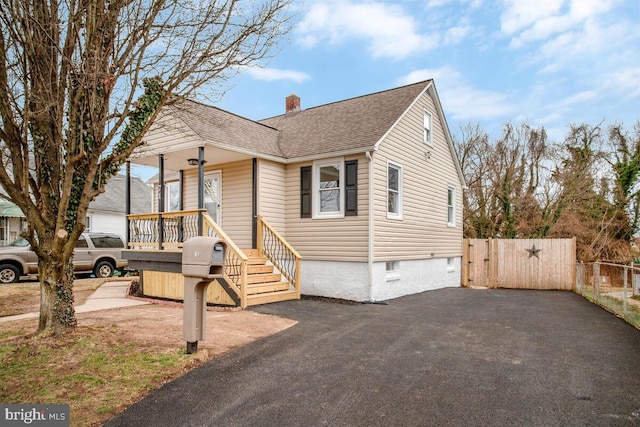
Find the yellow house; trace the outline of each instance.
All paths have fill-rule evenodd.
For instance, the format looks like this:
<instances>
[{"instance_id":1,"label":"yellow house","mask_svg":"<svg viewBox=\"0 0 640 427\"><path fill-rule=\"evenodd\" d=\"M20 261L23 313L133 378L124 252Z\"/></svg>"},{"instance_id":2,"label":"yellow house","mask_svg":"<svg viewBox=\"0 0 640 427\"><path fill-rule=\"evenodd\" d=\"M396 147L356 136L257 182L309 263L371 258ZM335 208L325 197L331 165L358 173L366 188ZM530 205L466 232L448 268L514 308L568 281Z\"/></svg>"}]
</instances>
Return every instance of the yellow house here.
<instances>
[{"instance_id":1,"label":"yellow house","mask_svg":"<svg viewBox=\"0 0 640 427\"><path fill-rule=\"evenodd\" d=\"M227 269L232 283L230 287L213 286L208 301L244 306L294 298L304 294L373 302L443 287L459 286L462 250L462 192L465 184L433 80L422 82L302 110L300 98L294 95L286 97L284 114L256 122L217 108L184 99L164 108L141 146L129 160L133 163L158 167L160 171L155 187L154 213L130 216L129 246L132 252L161 252L143 273L144 292L180 300L182 277L176 272L151 270L176 254L185 238L198 234L218 235L233 243Z\"/></svg>"}]
</instances>

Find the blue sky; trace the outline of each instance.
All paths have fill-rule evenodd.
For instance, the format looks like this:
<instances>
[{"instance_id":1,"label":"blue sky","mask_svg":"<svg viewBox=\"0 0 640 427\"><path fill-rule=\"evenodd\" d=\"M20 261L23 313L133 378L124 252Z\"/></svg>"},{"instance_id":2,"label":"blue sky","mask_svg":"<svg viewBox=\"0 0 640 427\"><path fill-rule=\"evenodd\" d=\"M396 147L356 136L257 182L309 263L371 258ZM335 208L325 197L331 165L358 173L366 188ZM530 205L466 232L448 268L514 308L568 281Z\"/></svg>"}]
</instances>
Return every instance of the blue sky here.
<instances>
[{"instance_id":1,"label":"blue sky","mask_svg":"<svg viewBox=\"0 0 640 427\"><path fill-rule=\"evenodd\" d=\"M451 132L456 135L460 126L470 122L478 123L496 138L505 122L545 126L552 140L561 140L571 123L622 122L630 128L640 117L640 0L449 0L407 1L308 0L294 3L298 13L291 33L264 67L247 69L231 80L226 94L216 106L255 120L283 114L286 96L293 93L301 97L302 109L433 78L435 82Z\"/></svg>"}]
</instances>

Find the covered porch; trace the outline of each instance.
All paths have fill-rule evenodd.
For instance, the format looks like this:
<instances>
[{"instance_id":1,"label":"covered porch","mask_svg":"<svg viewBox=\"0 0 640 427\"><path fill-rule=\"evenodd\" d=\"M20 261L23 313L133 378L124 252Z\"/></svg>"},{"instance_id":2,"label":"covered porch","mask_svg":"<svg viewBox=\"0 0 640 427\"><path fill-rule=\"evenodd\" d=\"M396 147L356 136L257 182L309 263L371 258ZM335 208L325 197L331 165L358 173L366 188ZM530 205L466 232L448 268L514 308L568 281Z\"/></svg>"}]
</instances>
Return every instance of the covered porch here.
<instances>
[{"instance_id":1,"label":"covered porch","mask_svg":"<svg viewBox=\"0 0 640 427\"><path fill-rule=\"evenodd\" d=\"M150 134L145 145L135 152L127 163L127 176L131 177L131 165L153 166L159 171L153 180L154 187L153 212L132 215L130 209L131 191L127 185L127 256L130 267L140 271L142 290L145 295L182 301L184 279L179 265L184 242L193 236L215 236L226 240L228 248L225 275L226 284L214 283L208 287L207 299L210 303L243 307L247 306L300 298L300 256L274 227L260 214L257 201L259 196L259 163L265 156L239 149L197 139L178 125L168 126L166 117Z\"/></svg>"}]
</instances>

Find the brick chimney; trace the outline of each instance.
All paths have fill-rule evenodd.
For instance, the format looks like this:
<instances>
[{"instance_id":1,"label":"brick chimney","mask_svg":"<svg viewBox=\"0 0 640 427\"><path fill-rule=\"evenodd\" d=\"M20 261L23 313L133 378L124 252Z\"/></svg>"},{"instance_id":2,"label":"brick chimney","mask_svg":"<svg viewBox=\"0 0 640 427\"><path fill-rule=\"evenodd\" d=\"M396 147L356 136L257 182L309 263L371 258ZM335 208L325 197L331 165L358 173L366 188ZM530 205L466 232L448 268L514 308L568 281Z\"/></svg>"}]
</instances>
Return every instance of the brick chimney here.
<instances>
[{"instance_id":1,"label":"brick chimney","mask_svg":"<svg viewBox=\"0 0 640 427\"><path fill-rule=\"evenodd\" d=\"M290 94L286 99L286 104L285 117L292 116L301 111L301 102L300 97L294 94Z\"/></svg>"}]
</instances>

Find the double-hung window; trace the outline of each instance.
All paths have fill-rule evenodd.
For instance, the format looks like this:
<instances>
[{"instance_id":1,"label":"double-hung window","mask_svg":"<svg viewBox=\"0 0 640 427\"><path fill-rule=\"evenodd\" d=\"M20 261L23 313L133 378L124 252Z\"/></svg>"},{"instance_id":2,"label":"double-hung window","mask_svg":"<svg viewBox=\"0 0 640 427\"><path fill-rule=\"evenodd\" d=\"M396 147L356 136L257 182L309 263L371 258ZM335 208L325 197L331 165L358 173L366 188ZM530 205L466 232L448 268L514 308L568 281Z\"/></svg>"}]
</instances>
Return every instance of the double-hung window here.
<instances>
[{"instance_id":1,"label":"double-hung window","mask_svg":"<svg viewBox=\"0 0 640 427\"><path fill-rule=\"evenodd\" d=\"M343 202L344 194L344 170L342 160L329 160L314 163L314 182L316 186L314 193L318 195L315 199L315 215L318 217L342 217L344 214L344 206Z\"/></svg>"},{"instance_id":2,"label":"double-hung window","mask_svg":"<svg viewBox=\"0 0 640 427\"><path fill-rule=\"evenodd\" d=\"M431 114L427 111L425 109L424 114L424 143L431 145L432 145L432 118Z\"/></svg>"},{"instance_id":3,"label":"double-hung window","mask_svg":"<svg viewBox=\"0 0 640 427\"><path fill-rule=\"evenodd\" d=\"M447 218L448 226L455 227L456 223L455 216L455 188L449 185L447 193Z\"/></svg>"},{"instance_id":4,"label":"double-hung window","mask_svg":"<svg viewBox=\"0 0 640 427\"><path fill-rule=\"evenodd\" d=\"M333 158L314 162L312 166L305 166L300 168L300 218L313 218L317 219L328 218L338 218L357 215L357 200L358 160L345 160L341 158Z\"/></svg>"},{"instance_id":5,"label":"double-hung window","mask_svg":"<svg viewBox=\"0 0 640 427\"><path fill-rule=\"evenodd\" d=\"M388 161L387 166L387 217L393 219L402 219L402 166Z\"/></svg>"}]
</instances>

